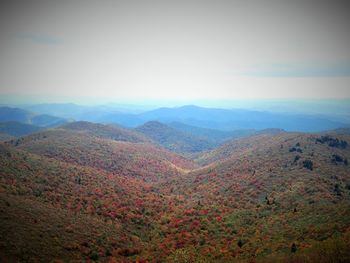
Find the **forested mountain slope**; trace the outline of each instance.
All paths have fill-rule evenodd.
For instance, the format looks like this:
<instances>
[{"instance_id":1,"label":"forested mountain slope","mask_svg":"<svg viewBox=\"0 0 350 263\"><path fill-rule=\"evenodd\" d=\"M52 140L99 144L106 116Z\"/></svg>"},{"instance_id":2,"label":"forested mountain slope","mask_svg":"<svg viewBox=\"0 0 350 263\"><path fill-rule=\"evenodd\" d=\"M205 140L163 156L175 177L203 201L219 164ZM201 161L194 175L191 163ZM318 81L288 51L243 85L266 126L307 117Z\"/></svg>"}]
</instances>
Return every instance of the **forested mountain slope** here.
<instances>
[{"instance_id":1,"label":"forested mountain slope","mask_svg":"<svg viewBox=\"0 0 350 263\"><path fill-rule=\"evenodd\" d=\"M0 259L14 261L26 262L32 260L44 262L50 261L56 258L67 261L85 259L106 259L113 254L115 258L124 258L139 252L142 247L140 238L147 237L145 233L148 224L153 221L153 217L163 210L159 204L152 201L158 199L158 194L152 191L152 186L141 180L123 176L87 166L76 165L33 154L0 144L0 216L1 224ZM144 211L153 211L146 215ZM146 224L140 225L140 220Z\"/></svg>"},{"instance_id":2,"label":"forested mountain slope","mask_svg":"<svg viewBox=\"0 0 350 263\"><path fill-rule=\"evenodd\" d=\"M322 248L328 254L316 260L326 262L328 256L344 258L350 257L346 248L350 243L350 153L350 136L343 133L316 134L288 133L261 134L230 141L218 148L198 155L195 163L149 142L135 142L135 137L118 137L110 127L72 124L73 127L64 127L41 132L0 145L0 155L1 235L5 237L0 245L0 257L23 261L41 258L45 261L67 258L103 261L130 262L249 262L287 262L311 262L307 258L317 258ZM48 247L43 253L41 247ZM14 235L11 229L17 229Z\"/></svg>"},{"instance_id":3,"label":"forested mountain slope","mask_svg":"<svg viewBox=\"0 0 350 263\"><path fill-rule=\"evenodd\" d=\"M151 142L151 140L146 137L141 133L139 133L130 129L109 125L105 125L101 124L82 121L72 122L64 125L59 128L67 130L77 131L100 138L110 139L118 141L137 142Z\"/></svg>"},{"instance_id":4,"label":"forested mountain slope","mask_svg":"<svg viewBox=\"0 0 350 263\"><path fill-rule=\"evenodd\" d=\"M178 153L193 153L211 149L214 148L214 145L210 143L210 141L204 138L178 130L162 123L155 121L150 121L135 129L141 133L142 133L161 145L166 148L170 150L174 151Z\"/></svg>"},{"instance_id":5,"label":"forested mountain slope","mask_svg":"<svg viewBox=\"0 0 350 263\"><path fill-rule=\"evenodd\" d=\"M101 169L127 176L142 177L146 180L156 180L160 177L164 177L178 174L185 170L191 169L195 167L192 162L176 154L149 143L142 142L138 143L123 141L118 141L96 137L85 132L75 131L64 129L55 129L34 134L8 143L19 149L25 150L29 152L67 162Z\"/></svg>"}]
</instances>

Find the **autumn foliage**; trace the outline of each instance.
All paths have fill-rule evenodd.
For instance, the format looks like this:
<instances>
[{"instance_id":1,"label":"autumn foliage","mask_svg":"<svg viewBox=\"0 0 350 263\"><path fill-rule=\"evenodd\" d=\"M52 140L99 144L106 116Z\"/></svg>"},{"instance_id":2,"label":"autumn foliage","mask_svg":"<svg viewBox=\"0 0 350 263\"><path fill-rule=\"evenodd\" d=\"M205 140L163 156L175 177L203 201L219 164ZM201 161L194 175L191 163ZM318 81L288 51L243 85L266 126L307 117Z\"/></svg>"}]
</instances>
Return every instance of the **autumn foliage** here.
<instances>
[{"instance_id":1,"label":"autumn foliage","mask_svg":"<svg viewBox=\"0 0 350 263\"><path fill-rule=\"evenodd\" d=\"M348 135L333 136L331 141L315 134L285 133L273 135L259 135L232 141L212 151L196 155L190 160L155 145L133 132L130 141L126 129L119 137L118 130L109 127L105 132L96 132L100 129L73 126L38 133L0 145L0 215L1 225L0 258L17 259L24 262L37 259L66 261L74 260L113 262L311 262L309 258L318 258L318 262L348 262L341 259L350 259L346 248L349 244L350 222L350 167L343 162L350 158L350 150L347 144L350 140ZM333 147L334 142L338 142L341 147Z\"/></svg>"}]
</instances>

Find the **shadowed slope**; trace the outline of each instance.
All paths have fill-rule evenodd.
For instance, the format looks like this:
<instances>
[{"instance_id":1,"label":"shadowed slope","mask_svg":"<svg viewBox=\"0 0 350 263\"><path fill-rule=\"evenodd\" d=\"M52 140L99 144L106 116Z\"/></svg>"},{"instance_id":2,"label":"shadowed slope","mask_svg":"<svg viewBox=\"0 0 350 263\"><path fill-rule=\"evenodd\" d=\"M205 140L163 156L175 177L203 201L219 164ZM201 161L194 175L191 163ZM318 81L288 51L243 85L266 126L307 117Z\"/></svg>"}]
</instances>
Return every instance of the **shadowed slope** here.
<instances>
[{"instance_id":1,"label":"shadowed slope","mask_svg":"<svg viewBox=\"0 0 350 263\"><path fill-rule=\"evenodd\" d=\"M155 121L150 121L136 128L136 130L144 134L167 149L174 151L178 153L192 153L210 149L213 148L209 141L197 136L192 135L188 133L181 131L159 122Z\"/></svg>"}]
</instances>

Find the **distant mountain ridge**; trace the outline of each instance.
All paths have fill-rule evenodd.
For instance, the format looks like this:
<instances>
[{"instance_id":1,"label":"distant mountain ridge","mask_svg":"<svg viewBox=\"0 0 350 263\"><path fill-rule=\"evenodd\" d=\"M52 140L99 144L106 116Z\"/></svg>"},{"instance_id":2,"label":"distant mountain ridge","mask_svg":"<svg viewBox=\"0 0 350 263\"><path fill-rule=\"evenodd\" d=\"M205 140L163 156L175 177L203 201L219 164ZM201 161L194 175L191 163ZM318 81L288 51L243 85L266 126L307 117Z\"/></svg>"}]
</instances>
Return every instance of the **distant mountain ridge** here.
<instances>
[{"instance_id":1,"label":"distant mountain ridge","mask_svg":"<svg viewBox=\"0 0 350 263\"><path fill-rule=\"evenodd\" d=\"M81 106L73 104L55 105L50 111L50 105L45 105L31 106L30 109L36 109L40 112L45 114L50 113L53 115L67 118L71 118L77 121L81 120L86 121L102 123L111 123L120 125L126 127L137 127L149 121L158 121L165 124L180 123L207 129L213 129L225 131L242 130L258 130L267 129L272 127L289 131L312 132L317 132L350 127L350 123L341 123L335 116L333 120L328 116L304 114L278 113L274 112L238 109L229 109L207 108L190 105L180 107L166 108L165 107L139 113L120 111L116 108L106 107Z\"/></svg>"},{"instance_id":2,"label":"distant mountain ridge","mask_svg":"<svg viewBox=\"0 0 350 263\"><path fill-rule=\"evenodd\" d=\"M219 145L223 142L233 138L238 138L248 136L253 134L257 131L253 129L247 129L228 131L224 131L213 128L204 128L190 125L179 122L174 122L167 124L172 127L190 134L199 136L208 140L214 145Z\"/></svg>"},{"instance_id":3,"label":"distant mountain ridge","mask_svg":"<svg viewBox=\"0 0 350 263\"><path fill-rule=\"evenodd\" d=\"M44 128L38 126L12 121L8 121L10 122L0 122L0 133L7 134L15 137L28 135L41 130Z\"/></svg>"},{"instance_id":4,"label":"distant mountain ridge","mask_svg":"<svg viewBox=\"0 0 350 263\"><path fill-rule=\"evenodd\" d=\"M45 127L56 127L63 124L67 122L67 120L63 118L45 114L38 114L33 112L18 108L4 107L0 107L0 122L18 122L26 124L31 124L36 126Z\"/></svg>"},{"instance_id":5,"label":"distant mountain ridge","mask_svg":"<svg viewBox=\"0 0 350 263\"><path fill-rule=\"evenodd\" d=\"M34 117L34 113L18 108L4 107L0 107L0 122L6 122L13 121L25 123L30 123L32 117Z\"/></svg>"},{"instance_id":6,"label":"distant mountain ridge","mask_svg":"<svg viewBox=\"0 0 350 263\"><path fill-rule=\"evenodd\" d=\"M139 117L146 120L149 119L155 120L166 123L173 122L181 122L190 125L205 128L214 128L220 130L229 131L241 129L258 129L256 130L267 129L273 127L290 131L312 132L338 128L346 126L346 124L330 120L322 116L306 115L297 114L297 115L277 113L258 111L235 109L227 109L205 108L190 105L176 108L161 108L140 114Z\"/></svg>"}]
</instances>

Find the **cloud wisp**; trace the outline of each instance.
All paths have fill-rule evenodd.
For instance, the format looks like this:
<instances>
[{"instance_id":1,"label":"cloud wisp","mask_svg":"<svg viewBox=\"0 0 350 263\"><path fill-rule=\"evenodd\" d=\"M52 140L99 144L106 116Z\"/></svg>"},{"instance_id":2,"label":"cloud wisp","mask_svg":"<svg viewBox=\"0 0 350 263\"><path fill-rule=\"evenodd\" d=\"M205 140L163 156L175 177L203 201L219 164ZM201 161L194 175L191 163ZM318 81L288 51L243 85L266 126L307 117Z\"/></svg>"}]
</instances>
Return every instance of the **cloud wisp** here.
<instances>
[{"instance_id":1,"label":"cloud wisp","mask_svg":"<svg viewBox=\"0 0 350 263\"><path fill-rule=\"evenodd\" d=\"M32 43L44 45L59 45L63 43L63 40L57 37L48 35L41 34L27 33L21 33L17 35L17 37L24 40L28 40L32 42Z\"/></svg>"},{"instance_id":2,"label":"cloud wisp","mask_svg":"<svg viewBox=\"0 0 350 263\"><path fill-rule=\"evenodd\" d=\"M350 77L350 61L348 62L344 62L324 64L316 64L306 63L302 64L290 63L278 63L263 65L257 65L247 69L239 71L240 76L241 75L253 77L284 78L294 78L317 77Z\"/></svg>"}]
</instances>

